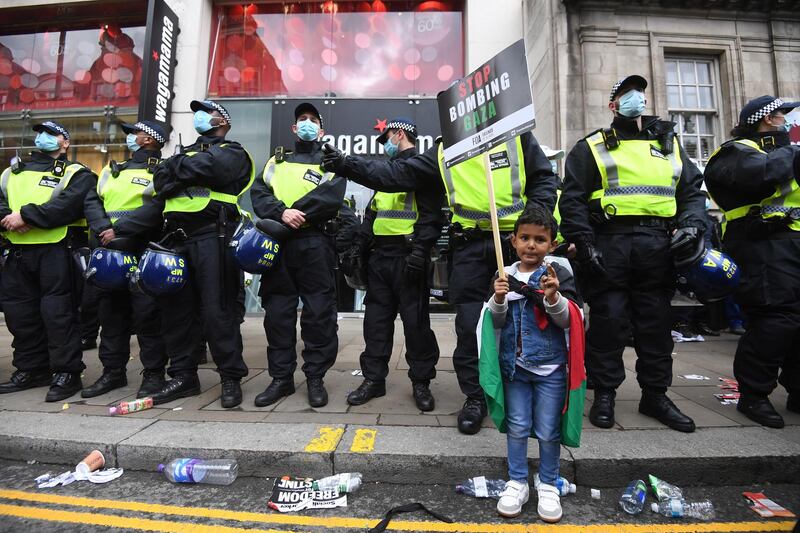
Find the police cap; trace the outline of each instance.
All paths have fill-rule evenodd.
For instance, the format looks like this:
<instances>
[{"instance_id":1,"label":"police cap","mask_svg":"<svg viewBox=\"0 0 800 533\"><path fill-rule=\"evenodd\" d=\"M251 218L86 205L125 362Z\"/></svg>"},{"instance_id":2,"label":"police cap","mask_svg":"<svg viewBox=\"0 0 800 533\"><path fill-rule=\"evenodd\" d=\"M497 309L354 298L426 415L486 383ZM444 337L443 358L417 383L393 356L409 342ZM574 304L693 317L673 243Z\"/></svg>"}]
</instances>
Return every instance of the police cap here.
<instances>
[{"instance_id":1,"label":"police cap","mask_svg":"<svg viewBox=\"0 0 800 533\"><path fill-rule=\"evenodd\" d=\"M70 140L70 136L68 130L60 124L54 121L50 120L32 126L33 131L40 132L45 131L53 135L63 135L66 140Z\"/></svg>"},{"instance_id":2,"label":"police cap","mask_svg":"<svg viewBox=\"0 0 800 533\"><path fill-rule=\"evenodd\" d=\"M615 83L612 87L610 94L609 101L613 102L616 97L621 90L622 89L629 85L634 85L636 89L645 90L648 84L645 78L639 75L629 75Z\"/></svg>"},{"instance_id":3,"label":"police cap","mask_svg":"<svg viewBox=\"0 0 800 533\"><path fill-rule=\"evenodd\" d=\"M294 113L295 122L299 116L304 113L309 112L314 115L319 119L320 123L320 128L324 128L323 120L318 110L314 105L309 102L302 102L295 108Z\"/></svg>"},{"instance_id":4,"label":"police cap","mask_svg":"<svg viewBox=\"0 0 800 533\"><path fill-rule=\"evenodd\" d=\"M739 124L744 125L744 124L751 125L758 123L761 119L776 111L781 110L787 113L793 109L800 106L800 102L785 102L779 98L768 95L763 95L747 102L740 112L739 119Z\"/></svg>"},{"instance_id":5,"label":"police cap","mask_svg":"<svg viewBox=\"0 0 800 533\"><path fill-rule=\"evenodd\" d=\"M202 100L204 101L193 100L190 104L190 109L194 112L201 110L209 112L218 111L220 114L230 126L231 122L231 118L229 112L220 104L211 100Z\"/></svg>"},{"instance_id":6,"label":"police cap","mask_svg":"<svg viewBox=\"0 0 800 533\"><path fill-rule=\"evenodd\" d=\"M166 136L162 127L157 122L145 120L143 121L139 121L134 124L122 123L121 127L125 133L135 133L141 131L154 138L157 142L163 146L166 142Z\"/></svg>"},{"instance_id":7,"label":"police cap","mask_svg":"<svg viewBox=\"0 0 800 533\"><path fill-rule=\"evenodd\" d=\"M403 117L399 117L391 120L387 125L383 132L378 138L379 143L385 143L389 135L390 130L396 130L400 129L405 131L414 138L418 136L416 124L411 119Z\"/></svg>"}]
</instances>

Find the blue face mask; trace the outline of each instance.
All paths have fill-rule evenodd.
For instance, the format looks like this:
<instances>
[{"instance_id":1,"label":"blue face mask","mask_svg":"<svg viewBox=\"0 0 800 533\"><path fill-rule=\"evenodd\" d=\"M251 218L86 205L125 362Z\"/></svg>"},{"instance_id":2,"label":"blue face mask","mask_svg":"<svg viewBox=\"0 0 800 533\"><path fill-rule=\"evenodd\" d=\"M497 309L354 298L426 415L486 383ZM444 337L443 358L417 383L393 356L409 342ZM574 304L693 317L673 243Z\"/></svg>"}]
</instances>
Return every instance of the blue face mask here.
<instances>
[{"instance_id":1,"label":"blue face mask","mask_svg":"<svg viewBox=\"0 0 800 533\"><path fill-rule=\"evenodd\" d=\"M215 127L212 123L213 117L207 112L203 110L197 110L194 115L194 127L197 132L201 134L205 133L211 130Z\"/></svg>"},{"instance_id":2,"label":"blue face mask","mask_svg":"<svg viewBox=\"0 0 800 533\"><path fill-rule=\"evenodd\" d=\"M142 147L136 142L137 136L133 133L129 133L126 138L126 143L128 148L132 153L137 151Z\"/></svg>"},{"instance_id":3,"label":"blue face mask","mask_svg":"<svg viewBox=\"0 0 800 533\"><path fill-rule=\"evenodd\" d=\"M39 132L35 139L35 146L44 152L52 152L57 150L60 148L58 138L54 136L47 132Z\"/></svg>"},{"instance_id":4,"label":"blue face mask","mask_svg":"<svg viewBox=\"0 0 800 533\"><path fill-rule=\"evenodd\" d=\"M390 157L394 157L398 152L399 148L399 144L394 144L391 140L391 135L383 145L385 153Z\"/></svg>"},{"instance_id":5,"label":"blue face mask","mask_svg":"<svg viewBox=\"0 0 800 533\"><path fill-rule=\"evenodd\" d=\"M782 125L778 126L779 130L788 133L792 128L795 125L793 120L789 119L788 117L784 116L784 122Z\"/></svg>"},{"instance_id":6,"label":"blue face mask","mask_svg":"<svg viewBox=\"0 0 800 533\"><path fill-rule=\"evenodd\" d=\"M311 141L316 140L319 133L320 129L319 125L308 119L306 119L297 123L297 134L299 138L305 141Z\"/></svg>"},{"instance_id":7,"label":"blue face mask","mask_svg":"<svg viewBox=\"0 0 800 533\"><path fill-rule=\"evenodd\" d=\"M705 208L706 210L710 210L711 208L711 203L710 199L706 198L705 201Z\"/></svg>"},{"instance_id":8,"label":"blue face mask","mask_svg":"<svg viewBox=\"0 0 800 533\"><path fill-rule=\"evenodd\" d=\"M629 118L635 118L641 115L645 109L645 98L643 93L634 89L626 93L620 98L618 112L622 115Z\"/></svg>"}]
</instances>

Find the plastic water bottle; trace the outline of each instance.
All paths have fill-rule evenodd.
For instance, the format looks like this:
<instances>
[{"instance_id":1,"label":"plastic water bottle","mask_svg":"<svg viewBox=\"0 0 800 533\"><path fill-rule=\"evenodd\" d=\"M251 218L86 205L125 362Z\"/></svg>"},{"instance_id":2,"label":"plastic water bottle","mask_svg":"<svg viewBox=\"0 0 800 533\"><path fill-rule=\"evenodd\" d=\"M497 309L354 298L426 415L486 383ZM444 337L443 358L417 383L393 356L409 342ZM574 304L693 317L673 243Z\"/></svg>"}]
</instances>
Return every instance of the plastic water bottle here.
<instances>
[{"instance_id":1,"label":"plastic water bottle","mask_svg":"<svg viewBox=\"0 0 800 533\"><path fill-rule=\"evenodd\" d=\"M569 494L575 493L577 488L575 484L571 483L565 478L559 476L556 481L555 485L559 492L561 496L565 496ZM534 475L534 489L538 489L541 482L538 473Z\"/></svg>"},{"instance_id":2,"label":"plastic water bottle","mask_svg":"<svg viewBox=\"0 0 800 533\"><path fill-rule=\"evenodd\" d=\"M173 483L197 483L221 485L230 485L238 476L238 462L234 459L226 459L206 460L191 458L178 458L171 461L166 465L162 464L158 465L158 471L163 473Z\"/></svg>"},{"instance_id":3,"label":"plastic water bottle","mask_svg":"<svg viewBox=\"0 0 800 533\"><path fill-rule=\"evenodd\" d=\"M620 498L619 502L623 510L627 513L632 515L636 515L642 512L646 496L647 489L643 480L634 480L628 485Z\"/></svg>"},{"instance_id":4,"label":"plastic water bottle","mask_svg":"<svg viewBox=\"0 0 800 533\"><path fill-rule=\"evenodd\" d=\"M649 475L649 479L654 493L655 493L657 500L662 501L673 499L683 499L682 489L658 478L652 475Z\"/></svg>"},{"instance_id":5,"label":"plastic water bottle","mask_svg":"<svg viewBox=\"0 0 800 533\"><path fill-rule=\"evenodd\" d=\"M460 493L480 498L490 498L499 499L500 495L505 488L506 481L499 479L488 479L483 476L479 476L467 480L461 484L456 485L455 489L457 493Z\"/></svg>"},{"instance_id":6,"label":"plastic water bottle","mask_svg":"<svg viewBox=\"0 0 800 533\"><path fill-rule=\"evenodd\" d=\"M312 489L316 491L338 488L339 493L350 493L354 492L360 488L362 483L362 473L342 473L312 481Z\"/></svg>"},{"instance_id":7,"label":"plastic water bottle","mask_svg":"<svg viewBox=\"0 0 800 533\"><path fill-rule=\"evenodd\" d=\"M682 499L673 499L650 504L652 511L667 517L678 518L684 517L705 520L711 520L715 518L715 510L712 502L708 500L693 502L687 502Z\"/></svg>"},{"instance_id":8,"label":"plastic water bottle","mask_svg":"<svg viewBox=\"0 0 800 533\"><path fill-rule=\"evenodd\" d=\"M127 402L123 401L116 405L109 408L109 415L123 415L138 411L142 411L153 407L153 399L149 397Z\"/></svg>"}]
</instances>

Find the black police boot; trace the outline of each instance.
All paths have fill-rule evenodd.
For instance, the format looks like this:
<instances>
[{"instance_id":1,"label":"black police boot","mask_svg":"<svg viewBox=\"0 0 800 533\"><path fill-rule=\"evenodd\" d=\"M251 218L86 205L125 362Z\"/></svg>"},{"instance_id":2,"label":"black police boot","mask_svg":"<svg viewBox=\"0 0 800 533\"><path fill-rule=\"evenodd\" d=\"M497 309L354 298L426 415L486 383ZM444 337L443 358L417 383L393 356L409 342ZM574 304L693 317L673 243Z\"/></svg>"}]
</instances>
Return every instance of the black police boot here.
<instances>
[{"instance_id":1,"label":"black police boot","mask_svg":"<svg viewBox=\"0 0 800 533\"><path fill-rule=\"evenodd\" d=\"M81 341L81 349L84 351L92 349L97 348L97 343L96 338L82 338Z\"/></svg>"},{"instance_id":2,"label":"black police boot","mask_svg":"<svg viewBox=\"0 0 800 533\"><path fill-rule=\"evenodd\" d=\"M796 413L800 413L800 393L789 393L787 399L786 407L788 411Z\"/></svg>"},{"instance_id":3,"label":"black police boot","mask_svg":"<svg viewBox=\"0 0 800 533\"><path fill-rule=\"evenodd\" d=\"M665 393L643 390L639 406L639 413L652 417L658 420L665 425L675 430L688 433L694 432L695 428L694 421L690 418L682 413L674 403L669 399Z\"/></svg>"},{"instance_id":4,"label":"black police boot","mask_svg":"<svg viewBox=\"0 0 800 533\"><path fill-rule=\"evenodd\" d=\"M461 433L471 435L478 433L481 428L481 424L487 413L486 403L483 399L467 398L458 416L458 428Z\"/></svg>"},{"instance_id":5,"label":"black police boot","mask_svg":"<svg viewBox=\"0 0 800 533\"><path fill-rule=\"evenodd\" d=\"M54 402L63 400L73 395L82 389L82 383L80 373L61 372L53 375L50 388L45 399L46 402Z\"/></svg>"},{"instance_id":6,"label":"black police boot","mask_svg":"<svg viewBox=\"0 0 800 533\"><path fill-rule=\"evenodd\" d=\"M162 390L166 386L167 382L165 376L164 370L153 370L143 369L141 373L143 376L141 384L136 395L137 398L145 398L153 395Z\"/></svg>"},{"instance_id":7,"label":"black police boot","mask_svg":"<svg viewBox=\"0 0 800 533\"><path fill-rule=\"evenodd\" d=\"M420 411L426 412L434 410L435 406L435 400L430 390L428 383L422 382L414 382L412 385L412 392L416 405Z\"/></svg>"},{"instance_id":8,"label":"black police boot","mask_svg":"<svg viewBox=\"0 0 800 533\"><path fill-rule=\"evenodd\" d=\"M4 383L0 384L0 394L18 392L32 388L50 385L52 380L52 375L49 371L35 372L31 372L16 370L12 375L9 381Z\"/></svg>"},{"instance_id":9,"label":"black police boot","mask_svg":"<svg viewBox=\"0 0 800 533\"><path fill-rule=\"evenodd\" d=\"M742 393L737 404L737 410L750 419L764 426L779 429L784 427L784 421L780 414L775 410L768 398L760 396L749 395Z\"/></svg>"},{"instance_id":10,"label":"black police boot","mask_svg":"<svg viewBox=\"0 0 800 533\"><path fill-rule=\"evenodd\" d=\"M267 388L261 394L257 395L254 402L256 406L261 407L267 406L275 403L281 399L294 393L295 389L293 378L290 377L285 379L273 379Z\"/></svg>"},{"instance_id":11,"label":"black police boot","mask_svg":"<svg viewBox=\"0 0 800 533\"><path fill-rule=\"evenodd\" d=\"M347 397L347 403L351 405L361 405L373 398L385 396L386 392L385 386L385 382L378 382L365 379L357 389L349 393Z\"/></svg>"},{"instance_id":12,"label":"black police boot","mask_svg":"<svg viewBox=\"0 0 800 533\"><path fill-rule=\"evenodd\" d=\"M221 399L221 404L223 408L232 408L238 406L242 401L242 391L239 379L231 378L222 378L221 383L222 392Z\"/></svg>"},{"instance_id":13,"label":"black police boot","mask_svg":"<svg viewBox=\"0 0 800 533\"><path fill-rule=\"evenodd\" d=\"M307 379L308 399L310 407L321 407L327 405L328 401L328 395L323 383L323 378L319 377Z\"/></svg>"},{"instance_id":14,"label":"black police boot","mask_svg":"<svg viewBox=\"0 0 800 533\"><path fill-rule=\"evenodd\" d=\"M178 399L191 396L198 395L201 391L199 379L196 374L188 374L186 375L179 375L168 381L162 389L151 396L155 405L163 404Z\"/></svg>"},{"instance_id":15,"label":"black police boot","mask_svg":"<svg viewBox=\"0 0 800 533\"><path fill-rule=\"evenodd\" d=\"M614 412L616 391L613 389L603 389L595 388L594 393L594 400L589 415L589 420L594 426L602 428L611 428L615 422L615 416Z\"/></svg>"},{"instance_id":16,"label":"black police boot","mask_svg":"<svg viewBox=\"0 0 800 533\"><path fill-rule=\"evenodd\" d=\"M81 395L84 398L92 398L127 385L126 369L112 369L104 368L102 375L95 383L82 390Z\"/></svg>"}]
</instances>

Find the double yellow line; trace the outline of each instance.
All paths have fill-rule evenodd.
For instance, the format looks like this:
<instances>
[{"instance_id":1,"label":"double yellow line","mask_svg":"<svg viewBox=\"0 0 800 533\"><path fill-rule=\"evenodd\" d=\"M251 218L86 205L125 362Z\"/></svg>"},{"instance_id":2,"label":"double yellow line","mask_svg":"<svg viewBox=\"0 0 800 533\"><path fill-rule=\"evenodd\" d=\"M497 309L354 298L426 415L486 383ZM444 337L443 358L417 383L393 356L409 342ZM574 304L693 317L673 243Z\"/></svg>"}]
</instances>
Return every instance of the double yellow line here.
<instances>
[{"instance_id":1,"label":"double yellow line","mask_svg":"<svg viewBox=\"0 0 800 533\"><path fill-rule=\"evenodd\" d=\"M159 504L78 497L0 489L0 499L43 504L154 514L298 527L330 529L365 529L373 527L380 519L369 519L271 514L196 507L187 507ZM721 522L690 524L608 524L586 525L562 524L555 525L484 523L452 523L396 520L391 522L388 529L398 531L430 532L507 533L693 533L715 532L724 533L763 531L791 532L795 523L791 521ZM0 504L0 516L56 522L82 524L171 533L286 533L288 529L256 529L111 515L94 512L79 512L20 505Z\"/></svg>"}]
</instances>

